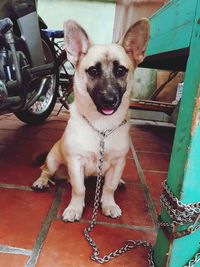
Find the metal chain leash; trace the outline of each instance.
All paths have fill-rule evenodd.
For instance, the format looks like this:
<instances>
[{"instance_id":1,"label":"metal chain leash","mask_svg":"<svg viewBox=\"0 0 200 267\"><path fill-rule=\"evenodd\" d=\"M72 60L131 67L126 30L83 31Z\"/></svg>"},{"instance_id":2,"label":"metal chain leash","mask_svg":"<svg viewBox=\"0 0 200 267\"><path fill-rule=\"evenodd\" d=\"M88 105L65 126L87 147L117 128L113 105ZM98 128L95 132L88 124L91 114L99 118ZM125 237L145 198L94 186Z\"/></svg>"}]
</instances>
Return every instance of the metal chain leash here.
<instances>
[{"instance_id":1,"label":"metal chain leash","mask_svg":"<svg viewBox=\"0 0 200 267\"><path fill-rule=\"evenodd\" d=\"M200 262L200 252L196 254L193 259L190 260L187 265L184 265L184 267L193 267L197 264L196 263Z\"/></svg>"},{"instance_id":2,"label":"metal chain leash","mask_svg":"<svg viewBox=\"0 0 200 267\"><path fill-rule=\"evenodd\" d=\"M91 259L96 262L102 264L107 262L134 248L141 246L148 248L148 259L149 267L155 267L153 259L153 248L151 244L146 241L138 240L127 240L121 248L117 249L109 254L99 258L99 250L96 244L90 236L90 233L94 228L97 222L97 218L100 202L100 198L102 183L104 155L105 151L105 140L110 134L123 125L127 122L126 120L122 121L117 127L103 131L100 131L93 126L87 118L83 116L83 117L91 127L93 129L97 132L100 138L99 159L98 171L97 178L95 196L92 217L90 224L87 228L84 229L84 234L86 239L93 250L92 254ZM178 238L188 234L190 234L200 229L200 202L189 204L184 204L180 201L174 195L169 188L165 181L160 199L163 206L166 210L172 220L171 223L162 221L161 216L158 222L161 227L174 227L183 225L188 224L192 224L185 230L181 231L174 234L173 238ZM195 254L195 256L183 267L192 267L196 265L200 260L200 252Z\"/></svg>"},{"instance_id":3,"label":"metal chain leash","mask_svg":"<svg viewBox=\"0 0 200 267\"><path fill-rule=\"evenodd\" d=\"M98 134L100 138L99 157L100 155L99 161L97 178L95 196L92 217L90 224L87 228L84 229L84 234L86 239L91 247L92 247L93 251L91 258L94 261L101 264L105 263L113 259L130 250L140 246L148 248L148 262L150 267L155 267L153 260L153 248L151 244L146 241L138 240L129 240L125 241L125 243L121 248L117 249L109 254L102 257L99 257L99 250L96 244L92 238L90 237L90 233L94 228L97 222L98 208L99 210L100 201L100 197L102 184L102 180L103 172L102 174L103 167L105 148L105 139L113 132L118 128L128 122L124 120L116 127L115 128L103 131L100 131L94 127L86 117L83 117L88 123Z\"/></svg>"},{"instance_id":4,"label":"metal chain leash","mask_svg":"<svg viewBox=\"0 0 200 267\"><path fill-rule=\"evenodd\" d=\"M199 229L200 229L200 202L193 203L189 204L185 204L183 203L176 197L174 195L169 188L166 181L165 180L163 187L163 191L160 197L161 202L163 206L172 220L172 223L164 222L160 219L158 224L162 227L174 227L183 225L190 224L190 226L184 230L174 233L173 234L173 238L179 238L186 235L191 234ZM192 259L188 261L188 263L183 267L192 267L196 265L196 263L200 262L200 252L197 252Z\"/></svg>"},{"instance_id":5,"label":"metal chain leash","mask_svg":"<svg viewBox=\"0 0 200 267\"><path fill-rule=\"evenodd\" d=\"M200 228L199 222L200 224L200 202L189 204L184 204L176 197L174 195L169 188L165 180L163 187L163 190L160 199L163 206L166 210L168 214L173 221L171 223L159 221L159 224L162 228L162 226L167 227L172 227L179 226L187 224L191 224L187 229L188 233L192 233Z\"/></svg>"}]
</instances>

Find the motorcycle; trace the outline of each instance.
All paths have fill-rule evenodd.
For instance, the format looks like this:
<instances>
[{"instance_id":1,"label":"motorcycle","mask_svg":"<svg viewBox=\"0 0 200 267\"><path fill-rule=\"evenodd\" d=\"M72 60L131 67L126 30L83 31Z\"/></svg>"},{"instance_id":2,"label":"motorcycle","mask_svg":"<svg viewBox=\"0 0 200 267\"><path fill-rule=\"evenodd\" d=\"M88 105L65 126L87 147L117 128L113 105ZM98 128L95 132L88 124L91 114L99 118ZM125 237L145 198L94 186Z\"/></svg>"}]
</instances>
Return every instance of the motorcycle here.
<instances>
[{"instance_id":1,"label":"motorcycle","mask_svg":"<svg viewBox=\"0 0 200 267\"><path fill-rule=\"evenodd\" d=\"M64 100L68 92L69 84L71 84L71 76L66 72L64 64L66 61L66 55L63 50L59 51L60 55L58 55L58 50L50 39L50 37L58 37L64 34L60 31L58 35L47 30L47 26L37 14L35 1L30 0L28 1L18 0L14 5L10 4L8 5L10 16L0 20L0 115L8 112L12 112L22 121L29 124L37 124L43 122L51 113L55 105L58 96L60 95L60 100ZM61 82L60 75L64 73L65 78L63 87L61 87Z\"/></svg>"}]
</instances>

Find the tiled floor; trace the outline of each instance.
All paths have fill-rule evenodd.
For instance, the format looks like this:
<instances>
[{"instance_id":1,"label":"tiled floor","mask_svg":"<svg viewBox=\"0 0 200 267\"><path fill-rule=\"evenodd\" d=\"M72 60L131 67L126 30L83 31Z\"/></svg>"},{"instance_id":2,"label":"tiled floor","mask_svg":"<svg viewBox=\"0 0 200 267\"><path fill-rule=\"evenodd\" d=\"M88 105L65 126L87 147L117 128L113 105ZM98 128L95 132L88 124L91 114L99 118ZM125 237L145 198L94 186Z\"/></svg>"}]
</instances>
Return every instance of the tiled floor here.
<instances>
[{"instance_id":1,"label":"tiled floor","mask_svg":"<svg viewBox=\"0 0 200 267\"><path fill-rule=\"evenodd\" d=\"M86 180L86 206L82 221L75 223L66 223L61 220L61 214L69 201L71 188L65 181L58 181L56 186L44 193L37 193L32 191L30 186L40 173L40 169L32 167L31 162L41 152L48 151L54 142L60 137L67 122L68 113L64 110L56 117L56 108L54 112L44 125L36 126L25 125L10 114L0 116L0 266L4 267L91 267L100 266L90 260L91 250L83 236L83 229L87 226L92 214L95 185L95 178ZM156 236L156 212L160 213L159 195L162 187L161 183L166 178L173 138L174 129L154 126L134 125L131 129L131 149L127 157L127 163L122 177L126 182L125 188L119 188L116 193L116 198L123 210L123 216L118 219L105 218L99 210L98 223L92 234L101 251L101 255L107 254L120 247L126 239L140 239L154 243ZM146 248L137 248L106 264L109 267L148 267Z\"/></svg>"}]
</instances>

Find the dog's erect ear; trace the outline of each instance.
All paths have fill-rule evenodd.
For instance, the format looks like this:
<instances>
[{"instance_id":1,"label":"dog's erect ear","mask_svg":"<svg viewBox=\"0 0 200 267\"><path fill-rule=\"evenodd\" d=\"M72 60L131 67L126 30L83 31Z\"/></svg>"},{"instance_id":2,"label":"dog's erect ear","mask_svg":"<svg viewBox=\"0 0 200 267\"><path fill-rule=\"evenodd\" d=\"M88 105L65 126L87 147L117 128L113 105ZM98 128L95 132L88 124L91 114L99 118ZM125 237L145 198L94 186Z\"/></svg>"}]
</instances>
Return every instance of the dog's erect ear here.
<instances>
[{"instance_id":1,"label":"dog's erect ear","mask_svg":"<svg viewBox=\"0 0 200 267\"><path fill-rule=\"evenodd\" d=\"M137 65L141 63L144 59L147 46L149 38L150 27L148 19L145 18L138 21L128 29L128 30L122 39L120 40L119 44L123 46L126 52L133 62L133 63Z\"/></svg>"},{"instance_id":2,"label":"dog's erect ear","mask_svg":"<svg viewBox=\"0 0 200 267\"><path fill-rule=\"evenodd\" d=\"M87 52L90 45L89 37L85 31L79 24L72 20L67 20L69 21L64 22L64 34L65 48L67 55L68 60L75 66L77 65L77 64L80 60Z\"/></svg>"}]
</instances>

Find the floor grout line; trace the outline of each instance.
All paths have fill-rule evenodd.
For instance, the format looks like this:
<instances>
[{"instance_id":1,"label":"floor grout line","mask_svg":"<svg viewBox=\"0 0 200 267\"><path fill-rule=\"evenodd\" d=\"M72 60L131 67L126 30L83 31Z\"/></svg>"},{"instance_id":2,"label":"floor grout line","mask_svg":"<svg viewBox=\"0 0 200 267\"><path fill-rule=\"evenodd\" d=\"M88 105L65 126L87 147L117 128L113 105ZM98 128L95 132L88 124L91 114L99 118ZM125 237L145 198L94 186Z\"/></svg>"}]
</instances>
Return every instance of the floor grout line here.
<instances>
[{"instance_id":1,"label":"floor grout line","mask_svg":"<svg viewBox=\"0 0 200 267\"><path fill-rule=\"evenodd\" d=\"M155 121L151 120L147 120L137 119L131 118L130 121L131 125L134 126L154 126L170 128L174 128L177 126L173 123L169 122Z\"/></svg>"},{"instance_id":2,"label":"floor grout line","mask_svg":"<svg viewBox=\"0 0 200 267\"><path fill-rule=\"evenodd\" d=\"M140 150L135 150L136 152L141 153L152 154L165 155L170 155L170 152L162 152L154 151Z\"/></svg>"},{"instance_id":3,"label":"floor grout line","mask_svg":"<svg viewBox=\"0 0 200 267\"><path fill-rule=\"evenodd\" d=\"M157 171L153 169L143 169L143 173L146 172L160 173L166 174L169 172L165 171Z\"/></svg>"},{"instance_id":4,"label":"floor grout line","mask_svg":"<svg viewBox=\"0 0 200 267\"><path fill-rule=\"evenodd\" d=\"M46 218L42 226L33 248L32 253L26 265L26 267L34 267L36 264L41 250L44 242L48 233L48 231L52 222L56 217L57 215L57 211L64 191L62 187L59 187L55 197L53 201L52 205Z\"/></svg>"},{"instance_id":5,"label":"floor grout line","mask_svg":"<svg viewBox=\"0 0 200 267\"><path fill-rule=\"evenodd\" d=\"M113 228L122 228L126 229L137 230L147 232L155 232L155 231L154 227L146 226L129 225L127 224L120 224L107 222L97 221L97 223L95 224L100 225L107 226ZM89 220L86 220L83 219L79 222L81 223L88 224L92 221Z\"/></svg>"},{"instance_id":6,"label":"floor grout line","mask_svg":"<svg viewBox=\"0 0 200 267\"><path fill-rule=\"evenodd\" d=\"M143 169L143 172L147 172L158 173L166 174L167 176L168 172L166 171L153 170L147 169Z\"/></svg>"},{"instance_id":7,"label":"floor grout line","mask_svg":"<svg viewBox=\"0 0 200 267\"><path fill-rule=\"evenodd\" d=\"M0 245L0 253L16 254L25 255L27 256L31 256L32 250L20 248L9 246L4 245Z\"/></svg>"},{"instance_id":8,"label":"floor grout line","mask_svg":"<svg viewBox=\"0 0 200 267\"><path fill-rule=\"evenodd\" d=\"M22 190L29 191L33 191L31 187L29 186L18 185L14 184L0 183L0 188L7 189L13 189Z\"/></svg>"},{"instance_id":9,"label":"floor grout line","mask_svg":"<svg viewBox=\"0 0 200 267\"><path fill-rule=\"evenodd\" d=\"M143 170L141 166L135 150L132 141L130 137L130 145L133 156L133 158L135 162L138 173L138 174L140 178L144 193L147 203L149 210L151 213L151 214L155 228L156 230L157 228L157 216L156 209L153 203L153 201L150 195L146 181L146 179Z\"/></svg>"}]
</instances>

